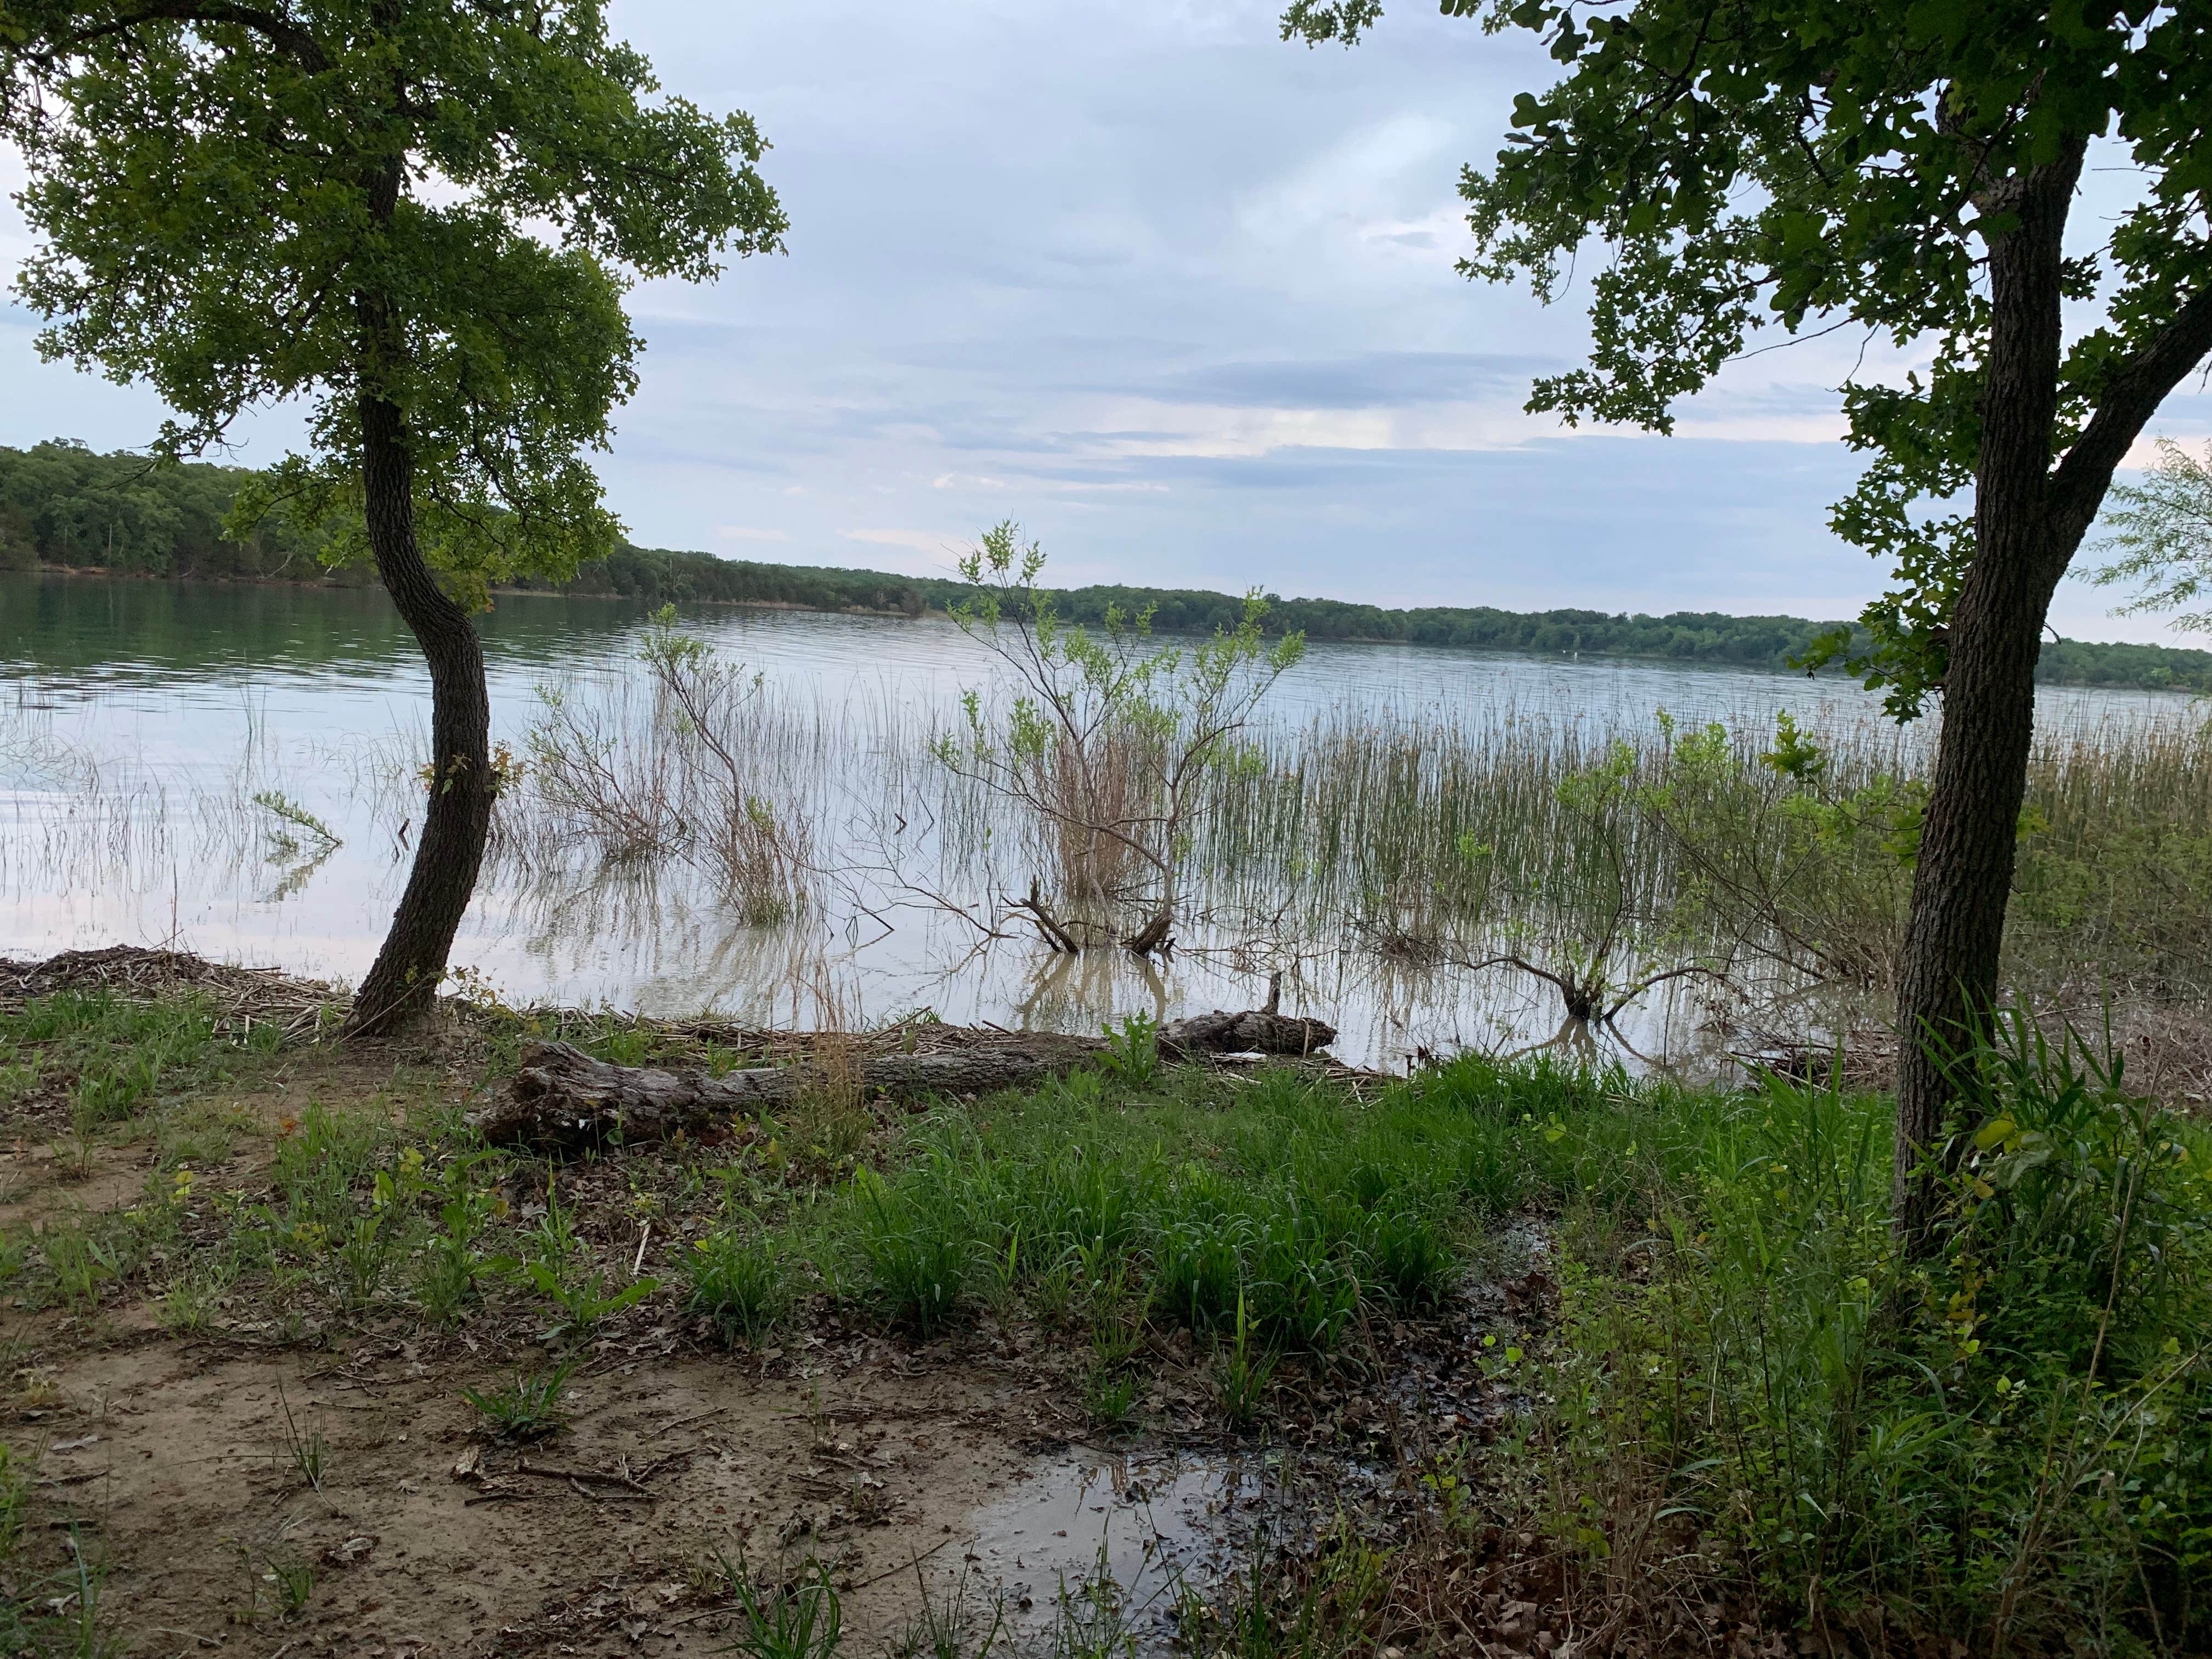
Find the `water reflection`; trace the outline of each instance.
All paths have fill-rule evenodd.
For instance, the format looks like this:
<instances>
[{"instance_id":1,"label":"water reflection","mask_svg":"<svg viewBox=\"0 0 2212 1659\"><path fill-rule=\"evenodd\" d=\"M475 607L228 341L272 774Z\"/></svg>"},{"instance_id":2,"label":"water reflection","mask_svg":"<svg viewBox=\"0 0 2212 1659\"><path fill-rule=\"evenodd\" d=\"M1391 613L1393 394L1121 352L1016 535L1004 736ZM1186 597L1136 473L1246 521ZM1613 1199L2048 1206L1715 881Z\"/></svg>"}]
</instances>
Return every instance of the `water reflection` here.
<instances>
[{"instance_id":1,"label":"water reflection","mask_svg":"<svg viewBox=\"0 0 2212 1659\"><path fill-rule=\"evenodd\" d=\"M803 813L823 877L807 908L778 926L750 921L696 872L650 861L625 867L519 836L497 851L455 955L512 998L686 1015L710 1009L756 1025L884 1019L927 1008L943 1019L1092 1032L1104 1019L1255 1006L1279 970L1287 1007L1337 1023L1346 1058L1395 1065L1419 1051L1586 1040L1558 1028L1558 999L1513 975L1448 974L1314 933L1314 909L1376 896L1321 890L1346 877L1224 836L1196 854L1212 885L1175 960L1158 965L1113 951L1051 954L1017 928L994 939L975 920L1027 881L1031 848L992 804L948 793L921 753L927 730L990 672L986 655L944 622L719 611L688 624L764 676L781 711L780 809ZM365 970L404 878L413 827L404 780L428 721L420 659L380 592L0 576L0 950L16 956L120 942L161 943L341 980ZM1846 681L1648 663L1537 661L1409 647L1319 643L1278 688L1267 720L1279 735L1327 720L1382 721L1409 732L1486 722L1600 743L1610 731L1647 729L1653 712L1766 724L1780 708L1817 727L1878 720L1875 700ZM520 746L544 683L620 700L633 691L643 608L613 600L505 599L484 625L498 738ZM1625 1036L1636 1049L1680 1053L1717 1042L1709 1000L1676 982L1625 1013ZM2176 696L2046 690L2039 707L2046 726L2181 709ZM252 794L274 789L332 828L330 845L276 836ZM1267 834L1305 835L1331 781L1316 775L1298 798L1267 803Z\"/></svg>"}]
</instances>

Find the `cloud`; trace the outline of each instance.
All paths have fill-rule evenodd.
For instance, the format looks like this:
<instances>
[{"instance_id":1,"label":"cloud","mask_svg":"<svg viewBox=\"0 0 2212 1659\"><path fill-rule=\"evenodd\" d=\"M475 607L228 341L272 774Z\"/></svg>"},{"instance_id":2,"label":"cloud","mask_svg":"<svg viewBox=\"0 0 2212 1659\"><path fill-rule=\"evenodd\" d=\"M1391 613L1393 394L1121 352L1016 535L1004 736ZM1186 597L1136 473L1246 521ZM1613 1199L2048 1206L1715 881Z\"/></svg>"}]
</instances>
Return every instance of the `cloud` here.
<instances>
[{"instance_id":1,"label":"cloud","mask_svg":"<svg viewBox=\"0 0 2212 1659\"><path fill-rule=\"evenodd\" d=\"M1863 464L1840 445L1836 386L1856 371L1894 377L1915 357L1844 333L1734 365L1679 410L1679 438L1582 428L1522 411L1530 381L1585 360L1589 265L1547 307L1521 289L1467 282L1455 267L1470 241L1456 188L1462 164L1486 165L1504 140L1516 94L1551 84L1559 70L1540 42L1424 8L1395 8L1356 52L1313 52L1279 40L1279 0L1126 0L1106 30L1079 0L949 0L925 9L850 0L765 8L665 0L617 9L668 89L713 111L748 110L773 145L762 163L792 215L788 257L736 261L711 285L643 282L629 296L647 350L601 471L610 505L646 545L775 549L774 556L941 572L980 526L1015 517L1053 549L1054 574L1415 603L1848 612L1884 585L1881 567L1830 533L1826 514ZM103 449L144 445L161 416L152 393L36 361L26 313L0 310L0 443L75 434ZM2191 386L2150 428L2197 442L2212 430L2212 399ZM279 457L303 428L295 410L242 422L250 462ZM29 248L20 216L0 199L0 268Z\"/></svg>"},{"instance_id":2,"label":"cloud","mask_svg":"<svg viewBox=\"0 0 2212 1659\"><path fill-rule=\"evenodd\" d=\"M969 538L941 532L901 529L847 529L841 533L848 539L881 545L905 548L927 553L943 554L957 551Z\"/></svg>"}]
</instances>

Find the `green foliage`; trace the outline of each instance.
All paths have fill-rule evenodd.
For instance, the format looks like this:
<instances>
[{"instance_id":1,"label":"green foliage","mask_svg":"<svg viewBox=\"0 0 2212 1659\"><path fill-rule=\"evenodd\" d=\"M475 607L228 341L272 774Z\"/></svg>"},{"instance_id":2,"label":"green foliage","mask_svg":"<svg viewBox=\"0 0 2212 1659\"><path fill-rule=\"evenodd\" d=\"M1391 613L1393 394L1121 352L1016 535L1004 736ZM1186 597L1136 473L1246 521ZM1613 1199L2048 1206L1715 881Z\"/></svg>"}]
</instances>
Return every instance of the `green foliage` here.
<instances>
[{"instance_id":1,"label":"green foliage","mask_svg":"<svg viewBox=\"0 0 2212 1659\"><path fill-rule=\"evenodd\" d=\"M1179 915L1181 872L1194 842L1208 778L1237 753L1238 737L1268 690L1304 654L1304 635L1292 633L1267 642L1267 601L1255 590L1235 623L1187 647L1155 640L1152 611L1106 607L1098 633L1068 623L1040 580L1047 556L1009 520L989 529L959 565L973 594L951 605L951 618L1011 669L1018 690L1008 707L987 708L979 691L963 694L964 730L940 733L933 748L943 767L1022 810L1055 842L1061 890L1092 913L1077 921L1104 927L1115 907L1140 904L1152 920L1126 942L1144 955L1173 944L1166 931ZM1049 920L1033 884L1030 913L1060 950L1088 943Z\"/></svg>"},{"instance_id":2,"label":"green foliage","mask_svg":"<svg viewBox=\"0 0 2212 1659\"><path fill-rule=\"evenodd\" d=\"M1461 185L1476 246L1461 270L1487 281L1523 279L1547 302L1562 295L1577 256L1596 240L1607 255L1589 282L1592 344L1589 364L1536 382L1530 409L1670 431L1674 404L1707 384L1761 330L1847 326L1929 356L1903 384L1856 377L1844 387L1851 446L1873 456L1856 490L1833 514L1836 531L1889 564L1894 586L1862 615L1865 641L1838 628L1808 653L1808 662L1844 660L1909 718L1943 678L1950 610L1974 550L1974 526L1959 500L1975 478L1983 432L1984 378L1996 311L1986 276L1987 252L2018 227L2027 181L2052 181L2069 195L2090 140L2112 135L2133 170L2108 236L2063 263L2062 290L2081 315L2056 371L2045 534L2058 539L2058 574L2144 416L2134 399L2148 386L2154 403L2203 353L2161 337L2185 314L2201 340L2208 232L2201 117L2212 76L2193 7L2127 8L1794 0L1717 19L1702 0L1646 0L1592 15L1566 0L1447 0L1446 12L1539 35L1565 73L1551 88L1516 99L1510 141L1487 171L1468 168ZM1352 41L1380 15L1377 0L1293 0L1285 33Z\"/></svg>"},{"instance_id":3,"label":"green foliage","mask_svg":"<svg viewBox=\"0 0 2212 1659\"><path fill-rule=\"evenodd\" d=\"M151 1003L129 1000L100 991L65 991L29 1000L0 1018L0 1103L38 1087L67 1086L73 1125L81 1135L139 1116L164 1097L219 1083L240 1064L272 1051L281 1032L268 1023L252 1031L222 1025L206 998L191 994Z\"/></svg>"},{"instance_id":4,"label":"green foliage","mask_svg":"<svg viewBox=\"0 0 2212 1659\"><path fill-rule=\"evenodd\" d=\"M764 1588L758 1583L742 1553L734 1563L724 1559L723 1573L737 1597L744 1626L738 1633L733 1650L749 1659L834 1659L842 1641L842 1601L825 1566L812 1560L796 1583Z\"/></svg>"},{"instance_id":5,"label":"green foliage","mask_svg":"<svg viewBox=\"0 0 2212 1659\"><path fill-rule=\"evenodd\" d=\"M2056 1042L2014 1020L2002 1047L1972 1056L1977 1123L1949 1189L1958 1223L1943 1260L1912 1265L1896 1255L1889 1235L1887 1104L1773 1079L1734 1109L1712 1112L1668 1153L1677 1173L1650 1188L1650 1217L1562 1264L1562 1334L1535 1352L1543 1413L1536 1442L1549 1466L1543 1520L1568 1553L1593 1565L1639 1545L1620 1525L1626 1513L1669 1513L1693 1529L1705 1571L1741 1576L1768 1604L1851 1625L1881 1615L1904 1631L2036 1651L2068 1632L2100 1628L2120 1651L2148 1634L2152 1616L2175 1643L2212 1615L2196 1589L2212 1536L2212 1205L2203 1132L2127 1094L2118 1069L2071 1035ZM1589 1132L1570 1115L1563 1142Z\"/></svg>"},{"instance_id":6,"label":"green foliage","mask_svg":"<svg viewBox=\"0 0 2212 1659\"><path fill-rule=\"evenodd\" d=\"M66 440L54 440L24 452L0 447L0 570L45 562L181 575L295 580L317 574L316 538L295 535L265 520L239 544L222 540L221 525L247 471L195 463L148 471L145 457L95 454ZM1839 628L1850 631L1850 653L1863 653L1873 637L1841 622L1704 612L1609 613L1580 607L1520 613L1486 606L1388 609L1368 604L1267 593L1262 629L1270 637L1296 632L1309 639L1391 642L1553 657L1623 657L1787 668ZM581 563L565 582L514 570L506 586L629 597L649 605L766 604L842 613L858 611L915 617L974 602L978 594L965 580L726 559L703 552L622 546ZM2036 672L2043 683L2187 690L2212 689L2212 651L2045 638ZM1246 599L1217 592L1102 586L1050 592L1055 611L1068 624L1101 629L1109 609L1127 617L1149 611L1155 635L1208 635L1238 625ZM117 506L124 495L179 489L177 512ZM330 579L358 581L359 572L341 568ZM67 464L33 465L52 453Z\"/></svg>"},{"instance_id":7,"label":"green foliage","mask_svg":"<svg viewBox=\"0 0 2212 1659\"><path fill-rule=\"evenodd\" d=\"M2128 581L2142 584L2142 592L2115 614L2142 614L2171 611L2200 601L2212 588L2212 444L2201 461L2176 442L2162 439L2157 442L2157 458L2140 485L2116 484L2103 521L2108 532L2099 550L2119 556L2091 573L2091 580L2104 586ZM2182 612L2174 617L2174 625L2197 632L2212 632L2212 610Z\"/></svg>"},{"instance_id":8,"label":"green foliage","mask_svg":"<svg viewBox=\"0 0 2212 1659\"><path fill-rule=\"evenodd\" d=\"M891 1184L869 1168L856 1172L851 1185L853 1237L872 1291L892 1322L908 1326L926 1339L939 1334L957 1312L966 1290L977 1242L963 1203L966 1194L955 1182L958 1170L943 1152L933 1152L918 1175Z\"/></svg>"},{"instance_id":9,"label":"green foliage","mask_svg":"<svg viewBox=\"0 0 2212 1659\"><path fill-rule=\"evenodd\" d=\"M21 268L18 292L52 324L40 351L118 378L145 378L176 414L156 447L171 459L216 444L244 406L290 398L308 402L313 458L294 456L240 492L231 522L239 534L273 515L337 563L362 556L364 409L395 409L411 468L424 554L465 599L516 569L563 574L612 545L615 527L580 452L605 443L609 410L634 388L636 345L620 303L626 273L697 280L714 274L718 252L775 249L785 221L754 166L764 147L746 117L709 118L680 98L660 100L643 57L608 37L598 1L459 12L422 0L331 0L304 11L28 2L12 6L0 43L0 125L28 163L22 208L42 243Z\"/></svg>"},{"instance_id":10,"label":"green foliage","mask_svg":"<svg viewBox=\"0 0 2212 1659\"><path fill-rule=\"evenodd\" d=\"M198 578L310 578L318 572L311 542L274 524L263 525L235 540L223 533L236 495L254 480L251 470L201 463L161 465L128 453L98 454L79 442L58 438L22 449L0 447L0 569L34 568L41 564Z\"/></svg>"},{"instance_id":11,"label":"green foliage","mask_svg":"<svg viewBox=\"0 0 2212 1659\"><path fill-rule=\"evenodd\" d=\"M589 1249L574 1233L568 1216L549 1187L547 1213L525 1240L525 1253L520 1259L503 1258L495 1264L553 1304L556 1316L541 1334L547 1343L574 1344L590 1337L605 1321L643 1300L659 1288L659 1279L644 1276L617 1289L610 1286L605 1271L588 1265Z\"/></svg>"},{"instance_id":12,"label":"green foliage","mask_svg":"<svg viewBox=\"0 0 2212 1659\"><path fill-rule=\"evenodd\" d=\"M1098 1068L1124 1088L1138 1091L1152 1086L1163 1070L1157 1042L1158 1021L1142 1012L1126 1016L1118 1027L1109 1024L1103 1028L1109 1044L1097 1059Z\"/></svg>"},{"instance_id":13,"label":"green foliage","mask_svg":"<svg viewBox=\"0 0 2212 1659\"><path fill-rule=\"evenodd\" d=\"M776 1240L757 1236L745 1237L734 1228L722 1228L697 1241L679 1263L687 1285L687 1307L708 1318L726 1340L757 1343L786 1316L792 1300L791 1277Z\"/></svg>"},{"instance_id":14,"label":"green foliage","mask_svg":"<svg viewBox=\"0 0 2212 1659\"><path fill-rule=\"evenodd\" d=\"M0 1443L0 1572L13 1560L30 1509L33 1468L16 1455L4 1443Z\"/></svg>"},{"instance_id":15,"label":"green foliage","mask_svg":"<svg viewBox=\"0 0 2212 1659\"><path fill-rule=\"evenodd\" d=\"M528 1443L551 1437L565 1427L570 1416L563 1400L568 1382L580 1361L570 1360L540 1373L516 1372L511 1382L483 1390L463 1389L459 1396L478 1412L487 1428L499 1441Z\"/></svg>"}]
</instances>

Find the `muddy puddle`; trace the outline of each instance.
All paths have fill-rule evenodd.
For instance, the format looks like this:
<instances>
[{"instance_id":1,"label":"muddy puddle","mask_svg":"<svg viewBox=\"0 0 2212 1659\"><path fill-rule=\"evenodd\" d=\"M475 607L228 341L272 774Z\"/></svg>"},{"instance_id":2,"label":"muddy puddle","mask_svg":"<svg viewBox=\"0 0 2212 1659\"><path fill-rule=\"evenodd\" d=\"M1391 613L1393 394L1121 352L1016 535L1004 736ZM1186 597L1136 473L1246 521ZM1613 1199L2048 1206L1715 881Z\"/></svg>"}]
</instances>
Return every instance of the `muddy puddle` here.
<instances>
[{"instance_id":1,"label":"muddy puddle","mask_svg":"<svg viewBox=\"0 0 2212 1659\"><path fill-rule=\"evenodd\" d=\"M1053 1629L1067 1618L1085 1625L1117 1618L1134 1634L1164 1638L1172 1633L1176 1608L1185 1593L1203 1593L1268 1524L1283 1498L1284 1459L1269 1453L1079 1452L1043 1461L1000 1499L972 1516L963 1571L1003 1607L1009 1629L1018 1632Z\"/></svg>"}]
</instances>

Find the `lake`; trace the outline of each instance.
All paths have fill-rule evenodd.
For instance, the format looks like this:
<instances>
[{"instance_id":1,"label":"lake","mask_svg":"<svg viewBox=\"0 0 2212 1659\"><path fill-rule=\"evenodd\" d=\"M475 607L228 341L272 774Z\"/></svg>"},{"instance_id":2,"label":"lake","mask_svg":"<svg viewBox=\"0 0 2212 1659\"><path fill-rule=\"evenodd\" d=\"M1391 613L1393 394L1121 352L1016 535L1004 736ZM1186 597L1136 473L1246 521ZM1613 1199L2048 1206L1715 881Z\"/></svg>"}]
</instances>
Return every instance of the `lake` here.
<instances>
[{"instance_id":1,"label":"lake","mask_svg":"<svg viewBox=\"0 0 2212 1659\"><path fill-rule=\"evenodd\" d=\"M1024 875L1012 852L988 868L910 825L936 797L921 744L957 715L963 690L1002 690L990 654L948 622L702 608L683 625L761 677L763 717L792 733L778 811L804 815L816 859L838 874L802 915L769 925L742 916L682 872L602 868L579 854L495 857L453 956L504 999L688 1015L708 1010L762 1025L878 1021L926 1007L946 1020L1093 1030L1111 1017L1255 1005L1271 966L1288 968L1285 1007L1334 1020L1345 1058L1395 1064L1416 1049L1534 1038L1557 1022L1539 987L1497 979L1395 974L1345 940L1261 940L1249 921L1198 927L1176 961L1155 967L1113 951L1054 958L1024 937L983 940L936 899L981 906ZM0 575L0 952L21 957L119 942L159 945L345 981L370 961L407 868L408 767L420 761L428 693L416 648L380 592ZM1540 660L1413 647L1318 642L1268 696L1261 734L1367 720L1404 731L1512 723L1595 746L1610 732L1648 731L1655 712L1768 729L1778 710L1822 731L1877 721L1879 700L1845 680L1640 661ZM644 608L619 601L516 595L483 619L497 736L522 750L547 685L618 708L636 699ZM2185 714L2182 696L2047 688L2039 701L2042 724L2060 728ZM339 844L327 849L251 803L270 791L330 827ZM1680 1001L1656 997L1638 1029L1658 1042L1689 1017ZM928 878L896 861L892 820Z\"/></svg>"}]
</instances>

